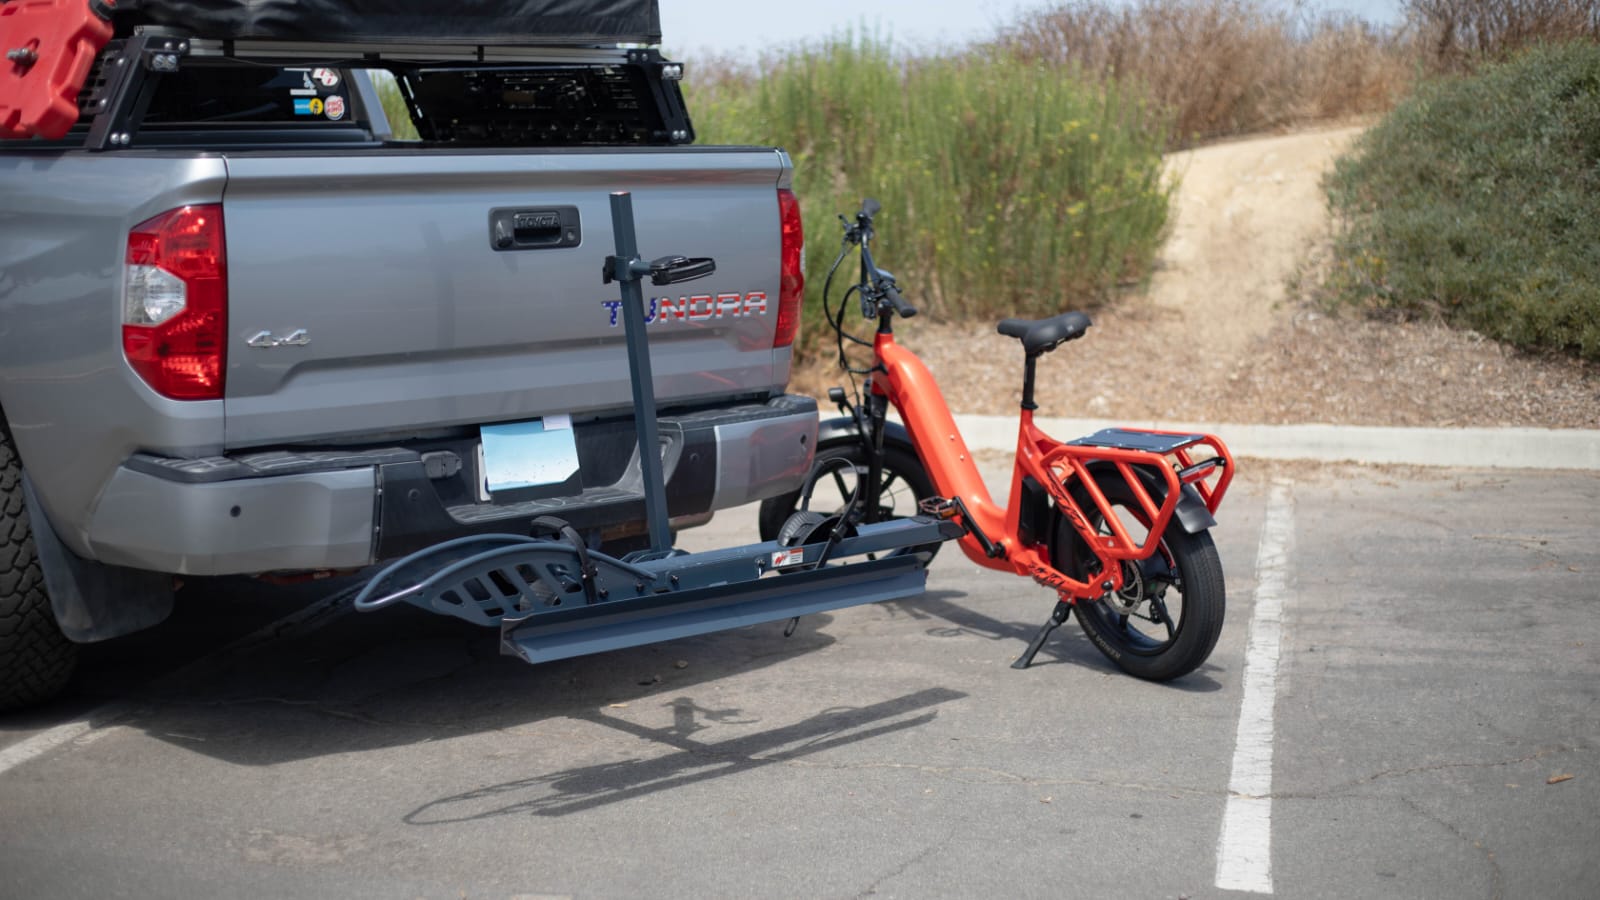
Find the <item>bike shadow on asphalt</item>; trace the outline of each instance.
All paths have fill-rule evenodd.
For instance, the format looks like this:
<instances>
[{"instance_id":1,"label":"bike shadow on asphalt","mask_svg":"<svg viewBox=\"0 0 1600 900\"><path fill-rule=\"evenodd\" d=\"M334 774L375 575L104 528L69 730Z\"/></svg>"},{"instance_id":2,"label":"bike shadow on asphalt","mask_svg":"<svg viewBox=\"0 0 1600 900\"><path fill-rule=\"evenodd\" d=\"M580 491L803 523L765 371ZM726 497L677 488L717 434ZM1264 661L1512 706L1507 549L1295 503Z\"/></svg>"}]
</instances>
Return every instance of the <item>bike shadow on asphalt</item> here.
<instances>
[{"instance_id":1,"label":"bike shadow on asphalt","mask_svg":"<svg viewBox=\"0 0 1600 900\"><path fill-rule=\"evenodd\" d=\"M564 816L771 766L790 765L806 757L927 725L937 717L939 704L965 699L968 694L937 686L864 706L833 708L788 725L714 741L692 738L694 732L710 727L699 721L726 722L741 711L701 708L688 696L672 699L674 725L653 729L597 709L579 718L661 746L671 751L659 756L573 767L477 788L426 802L401 818L411 826L439 826L511 816Z\"/></svg>"},{"instance_id":2,"label":"bike shadow on asphalt","mask_svg":"<svg viewBox=\"0 0 1600 900\"><path fill-rule=\"evenodd\" d=\"M1014 644L1018 657L1042 627L1046 616L1042 614L1038 622L1006 622L956 602L969 596L963 591L931 590L914 598L885 602L883 606L920 620L943 622L926 629L925 634L935 638L974 637L987 640ZM1073 665L1100 672L1123 674L1093 646L1077 624L1074 616L1068 626L1058 628L1041 649L1029 668L1063 665ZM1161 685L1172 690L1189 693L1209 693L1222 689L1222 684L1209 673L1225 671L1220 666L1208 661L1193 673Z\"/></svg>"}]
</instances>

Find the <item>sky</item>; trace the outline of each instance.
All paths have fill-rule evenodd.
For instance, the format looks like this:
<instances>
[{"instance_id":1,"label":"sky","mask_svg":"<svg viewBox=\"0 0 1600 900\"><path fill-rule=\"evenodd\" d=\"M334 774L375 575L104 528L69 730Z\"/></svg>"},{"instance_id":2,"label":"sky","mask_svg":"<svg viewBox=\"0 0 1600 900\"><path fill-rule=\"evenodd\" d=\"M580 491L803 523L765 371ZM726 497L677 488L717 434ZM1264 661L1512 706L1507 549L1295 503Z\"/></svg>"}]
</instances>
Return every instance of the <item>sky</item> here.
<instances>
[{"instance_id":1,"label":"sky","mask_svg":"<svg viewBox=\"0 0 1600 900\"><path fill-rule=\"evenodd\" d=\"M914 47L944 44L961 44L991 36L998 26L1013 24L1026 12L1057 4L1035 0L808 0L768 3L755 0L659 0L664 47L670 57L693 62L695 56L708 52L753 60L762 50L822 38L851 27L868 29L890 38L895 45ZM1396 22L1401 0L1315 0L1312 5L1318 9L1356 13L1379 24ZM1268 6L1291 8L1294 0L1263 0Z\"/></svg>"}]
</instances>

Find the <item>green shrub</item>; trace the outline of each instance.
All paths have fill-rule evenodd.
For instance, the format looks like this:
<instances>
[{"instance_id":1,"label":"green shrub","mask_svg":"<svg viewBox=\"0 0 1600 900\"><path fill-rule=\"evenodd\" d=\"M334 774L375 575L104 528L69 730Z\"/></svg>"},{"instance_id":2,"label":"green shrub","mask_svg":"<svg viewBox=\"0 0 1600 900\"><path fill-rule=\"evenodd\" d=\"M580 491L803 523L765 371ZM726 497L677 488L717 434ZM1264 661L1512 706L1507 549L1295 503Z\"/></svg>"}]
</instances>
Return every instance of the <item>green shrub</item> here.
<instances>
[{"instance_id":1,"label":"green shrub","mask_svg":"<svg viewBox=\"0 0 1600 900\"><path fill-rule=\"evenodd\" d=\"M1351 155L1340 161L1328 181L1330 202L1343 221L1327 283L1336 299L1409 315L1437 313L1449 321L1525 348L1550 348L1600 361L1600 80L1600 46L1573 44L1530 51L1474 76L1427 83L1363 138Z\"/></svg>"},{"instance_id":2,"label":"green shrub","mask_svg":"<svg viewBox=\"0 0 1600 900\"><path fill-rule=\"evenodd\" d=\"M807 231L808 332L820 338L818 300L827 268L838 253L841 232L835 215L855 211L865 196L884 203L875 253L881 266L896 272L908 299L936 317L1044 315L1102 300L1119 284L1145 276L1165 225L1170 188L1162 176L1163 126L1137 95L1089 85L1062 68L1022 62L1004 54L901 58L883 41L846 36L767 60L762 78L709 79L706 89L697 89L691 64L688 100L701 144L774 144L790 151ZM855 277L851 270L840 272L846 285Z\"/></svg>"}]
</instances>

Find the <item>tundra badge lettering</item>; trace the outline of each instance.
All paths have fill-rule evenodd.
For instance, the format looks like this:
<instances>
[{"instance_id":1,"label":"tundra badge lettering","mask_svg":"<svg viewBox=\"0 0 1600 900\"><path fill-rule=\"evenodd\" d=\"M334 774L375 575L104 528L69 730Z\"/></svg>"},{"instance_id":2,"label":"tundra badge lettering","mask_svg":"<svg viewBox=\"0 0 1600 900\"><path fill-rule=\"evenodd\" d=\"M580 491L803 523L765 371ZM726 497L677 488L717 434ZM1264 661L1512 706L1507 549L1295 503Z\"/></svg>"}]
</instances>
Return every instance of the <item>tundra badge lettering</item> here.
<instances>
[{"instance_id":1,"label":"tundra badge lettering","mask_svg":"<svg viewBox=\"0 0 1600 900\"><path fill-rule=\"evenodd\" d=\"M644 316L644 323L680 321L697 321L715 318L768 315L767 293L759 291L745 293L729 293L707 294L674 298L668 297L650 298ZM620 300L607 300L600 303L609 312L609 326L616 327L619 323Z\"/></svg>"},{"instance_id":2,"label":"tundra badge lettering","mask_svg":"<svg viewBox=\"0 0 1600 900\"><path fill-rule=\"evenodd\" d=\"M310 342L308 330L302 328L293 331L281 338L277 337L271 331L262 331L247 339L246 345L257 348L271 348L285 346L307 346Z\"/></svg>"}]
</instances>

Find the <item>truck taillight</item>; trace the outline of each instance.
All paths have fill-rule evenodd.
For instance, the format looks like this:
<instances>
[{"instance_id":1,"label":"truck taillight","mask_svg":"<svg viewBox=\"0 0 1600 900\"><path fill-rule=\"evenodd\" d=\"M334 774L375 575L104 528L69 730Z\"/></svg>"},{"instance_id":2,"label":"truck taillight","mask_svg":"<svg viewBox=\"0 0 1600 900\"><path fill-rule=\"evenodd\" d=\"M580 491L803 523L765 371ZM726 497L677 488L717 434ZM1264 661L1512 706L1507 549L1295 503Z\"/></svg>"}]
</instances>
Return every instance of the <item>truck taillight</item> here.
<instances>
[{"instance_id":1,"label":"truck taillight","mask_svg":"<svg viewBox=\"0 0 1600 900\"><path fill-rule=\"evenodd\" d=\"M778 194L781 236L781 270L777 325L773 346L778 349L793 344L799 329L804 288L804 239L800 207L795 194L789 189L779 189Z\"/></svg>"},{"instance_id":2,"label":"truck taillight","mask_svg":"<svg viewBox=\"0 0 1600 900\"><path fill-rule=\"evenodd\" d=\"M163 213L134 227L128 236L124 275L123 350L128 362L141 379L161 395L179 400L221 399L224 387L227 298L226 258L221 205L191 205Z\"/></svg>"}]
</instances>

